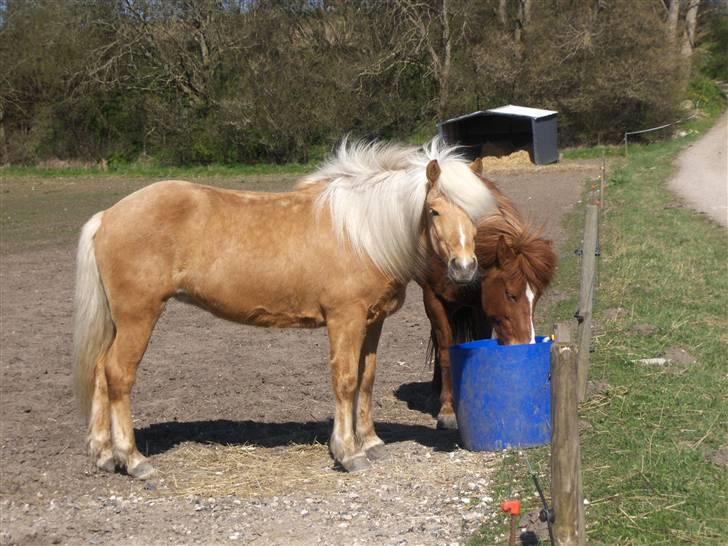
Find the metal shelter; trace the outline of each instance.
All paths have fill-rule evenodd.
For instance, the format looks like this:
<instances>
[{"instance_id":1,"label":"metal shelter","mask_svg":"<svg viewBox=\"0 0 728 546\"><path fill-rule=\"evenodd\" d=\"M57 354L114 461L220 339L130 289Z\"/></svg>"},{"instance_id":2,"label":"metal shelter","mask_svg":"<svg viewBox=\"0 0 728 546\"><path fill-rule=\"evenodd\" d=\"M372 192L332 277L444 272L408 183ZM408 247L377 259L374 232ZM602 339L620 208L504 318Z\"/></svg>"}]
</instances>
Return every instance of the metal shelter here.
<instances>
[{"instance_id":1,"label":"metal shelter","mask_svg":"<svg viewBox=\"0 0 728 546\"><path fill-rule=\"evenodd\" d=\"M558 147L558 112L534 108L511 105L476 112L447 120L438 124L438 133L448 144L464 146L466 155L473 159L484 156L504 156L519 150L527 150L534 164L546 164L557 162L559 158Z\"/></svg>"}]
</instances>

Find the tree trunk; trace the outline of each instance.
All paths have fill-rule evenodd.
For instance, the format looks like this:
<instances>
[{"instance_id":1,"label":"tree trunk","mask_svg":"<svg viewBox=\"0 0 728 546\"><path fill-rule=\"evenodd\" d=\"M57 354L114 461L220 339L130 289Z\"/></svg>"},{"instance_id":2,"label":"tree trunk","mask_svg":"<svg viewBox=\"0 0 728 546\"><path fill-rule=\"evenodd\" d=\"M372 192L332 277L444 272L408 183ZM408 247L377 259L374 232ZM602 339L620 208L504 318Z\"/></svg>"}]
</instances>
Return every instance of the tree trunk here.
<instances>
[{"instance_id":1,"label":"tree trunk","mask_svg":"<svg viewBox=\"0 0 728 546\"><path fill-rule=\"evenodd\" d=\"M439 119L444 120L449 97L449 83L451 67L452 47L452 42L450 32L450 28L448 4L448 0L442 0L442 35L443 57L440 65L439 82L440 94L438 104L438 113Z\"/></svg>"},{"instance_id":2,"label":"tree trunk","mask_svg":"<svg viewBox=\"0 0 728 546\"><path fill-rule=\"evenodd\" d=\"M700 0L689 0L685 20L685 30L683 38L682 54L686 57L691 57L695 44L695 31Z\"/></svg>"},{"instance_id":3,"label":"tree trunk","mask_svg":"<svg viewBox=\"0 0 728 546\"><path fill-rule=\"evenodd\" d=\"M528 26L530 22L531 12L531 0L521 0L520 4L521 8L521 13L524 27Z\"/></svg>"},{"instance_id":4,"label":"tree trunk","mask_svg":"<svg viewBox=\"0 0 728 546\"><path fill-rule=\"evenodd\" d=\"M514 33L515 41L520 44L522 38L523 30L527 27L530 17L530 9L531 5L530 0L518 0L518 11L516 25Z\"/></svg>"},{"instance_id":5,"label":"tree trunk","mask_svg":"<svg viewBox=\"0 0 728 546\"><path fill-rule=\"evenodd\" d=\"M678 19L680 4L680 0L669 0L668 16L667 21L668 39L672 44L676 43L677 37L677 29Z\"/></svg>"},{"instance_id":6,"label":"tree trunk","mask_svg":"<svg viewBox=\"0 0 728 546\"><path fill-rule=\"evenodd\" d=\"M502 26L505 28L507 23L507 0L499 0L498 12L498 16Z\"/></svg>"},{"instance_id":7,"label":"tree trunk","mask_svg":"<svg viewBox=\"0 0 728 546\"><path fill-rule=\"evenodd\" d=\"M2 104L0 104L0 165L8 163L8 156L7 143L5 134L4 121L4 108Z\"/></svg>"}]
</instances>

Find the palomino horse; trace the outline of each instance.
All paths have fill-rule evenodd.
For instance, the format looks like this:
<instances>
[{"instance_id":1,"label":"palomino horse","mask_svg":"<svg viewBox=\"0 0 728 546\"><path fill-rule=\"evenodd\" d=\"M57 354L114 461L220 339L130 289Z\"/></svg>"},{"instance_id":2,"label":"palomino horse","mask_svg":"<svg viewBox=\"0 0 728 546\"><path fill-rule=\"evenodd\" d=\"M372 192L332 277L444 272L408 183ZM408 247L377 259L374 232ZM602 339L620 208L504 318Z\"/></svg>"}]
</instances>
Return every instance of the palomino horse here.
<instances>
[{"instance_id":1,"label":"palomino horse","mask_svg":"<svg viewBox=\"0 0 728 546\"><path fill-rule=\"evenodd\" d=\"M435 141L423 150L383 144L342 144L333 158L287 193L260 193L225 190L178 181L158 182L131 194L107 210L98 213L83 227L78 248L74 340L74 380L76 393L89 420L87 446L98 468L112 472L118 464L134 477L144 479L153 473L152 465L136 450L129 399L136 373L154 327L169 298L177 298L207 310L220 317L250 325L286 327L328 327L331 373L336 406L330 449L335 461L348 471L361 470L386 453L382 441L375 432L370 408L377 346L384 318L402 307L407 281L421 276L431 253L437 254L454 282L470 282L477 270L473 240L475 229L473 221L495 206L489 191L454 151Z\"/></svg>"},{"instance_id":2,"label":"palomino horse","mask_svg":"<svg viewBox=\"0 0 728 546\"><path fill-rule=\"evenodd\" d=\"M478 281L464 286L453 283L447 278L446 269L440 258L433 255L425 281L422 285L425 309L432 326L431 348L435 363L433 382L433 394L439 394L440 407L437 419L439 428L456 428L457 424L453 408L449 353L451 344L477 339L493 337L505 345L535 342L533 314L536 304L553 277L557 259L551 241L540 238L540 232L525 223L511 201L500 192L492 182L483 178L483 182L497 200L497 212L478 221L475 245L481 274ZM480 159L470 166L477 173L481 172Z\"/></svg>"}]
</instances>

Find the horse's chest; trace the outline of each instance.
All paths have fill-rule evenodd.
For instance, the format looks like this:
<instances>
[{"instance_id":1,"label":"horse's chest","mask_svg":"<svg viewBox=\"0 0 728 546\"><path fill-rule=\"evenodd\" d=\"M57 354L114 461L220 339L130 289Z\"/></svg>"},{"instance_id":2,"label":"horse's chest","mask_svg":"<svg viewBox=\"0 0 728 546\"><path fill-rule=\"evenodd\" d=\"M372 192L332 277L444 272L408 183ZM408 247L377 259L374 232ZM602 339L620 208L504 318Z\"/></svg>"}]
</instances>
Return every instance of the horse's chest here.
<instances>
[{"instance_id":1,"label":"horse's chest","mask_svg":"<svg viewBox=\"0 0 728 546\"><path fill-rule=\"evenodd\" d=\"M386 290L372 303L368 306L367 313L367 322L371 323L380 321L399 310L405 302L406 294L406 287L399 285L393 285Z\"/></svg>"},{"instance_id":2,"label":"horse's chest","mask_svg":"<svg viewBox=\"0 0 728 546\"><path fill-rule=\"evenodd\" d=\"M449 282L442 286L441 290L437 292L444 301L455 306L467 306L478 307L481 303L481 289L478 283L461 286L459 286Z\"/></svg>"}]
</instances>

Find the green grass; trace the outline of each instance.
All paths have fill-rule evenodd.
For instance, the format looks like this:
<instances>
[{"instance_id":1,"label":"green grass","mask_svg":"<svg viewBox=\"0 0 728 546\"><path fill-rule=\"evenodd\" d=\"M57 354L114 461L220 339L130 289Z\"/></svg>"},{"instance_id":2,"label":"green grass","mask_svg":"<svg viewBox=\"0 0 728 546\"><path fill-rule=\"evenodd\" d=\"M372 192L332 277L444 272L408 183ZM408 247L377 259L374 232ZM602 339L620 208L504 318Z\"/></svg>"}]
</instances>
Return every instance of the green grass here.
<instances>
[{"instance_id":1,"label":"green grass","mask_svg":"<svg viewBox=\"0 0 728 546\"><path fill-rule=\"evenodd\" d=\"M586 510L588 537L591 544L619 545L656 544L728 544L728 470L707 460L716 449L728 445L728 242L726 231L692 210L675 206L678 201L666 188L676 153L696 137L684 139L631 147L629 157L613 164L601 221L601 245L590 378L607 384L607 388L591 397L580 407L580 417L590 428L581 434L584 495L590 502ZM527 499L525 510L536 508L533 486L528 474L524 455L509 453L500 464L495 500L515 495ZM572 317L577 304L579 259L566 253L561 263L556 289L574 294L570 299L558 303L546 315L545 325ZM633 360L658 356L671 347L683 348L696 358L695 364L639 365ZM499 517L472 539L472 544L494 544L507 528L505 517ZM549 465L548 447L527 451L531 463L547 481ZM584 211L578 210L566 223L573 237L566 249L577 248ZM685 126L698 135L716 120L716 111ZM621 319L606 321L604 310L624 308Z\"/></svg>"},{"instance_id":2,"label":"green grass","mask_svg":"<svg viewBox=\"0 0 728 546\"><path fill-rule=\"evenodd\" d=\"M209 165L201 166L165 166L154 163L141 163L132 163L113 164L105 169L95 166L82 167L78 166L62 167L22 166L9 166L0 168L0 177L43 177L47 178L66 177L120 177L168 179L175 178L200 178L242 176L276 174L300 174L309 172L314 169L314 164L286 164L282 165L266 164Z\"/></svg>"},{"instance_id":3,"label":"green grass","mask_svg":"<svg viewBox=\"0 0 728 546\"><path fill-rule=\"evenodd\" d=\"M599 145L601 146L587 147L580 147L565 149L562 153L564 159L595 159L603 157L611 158L614 157L620 157L624 155L624 145Z\"/></svg>"}]
</instances>

